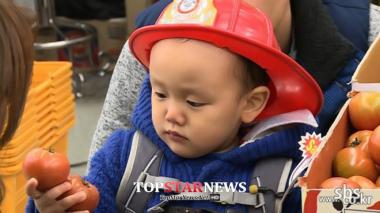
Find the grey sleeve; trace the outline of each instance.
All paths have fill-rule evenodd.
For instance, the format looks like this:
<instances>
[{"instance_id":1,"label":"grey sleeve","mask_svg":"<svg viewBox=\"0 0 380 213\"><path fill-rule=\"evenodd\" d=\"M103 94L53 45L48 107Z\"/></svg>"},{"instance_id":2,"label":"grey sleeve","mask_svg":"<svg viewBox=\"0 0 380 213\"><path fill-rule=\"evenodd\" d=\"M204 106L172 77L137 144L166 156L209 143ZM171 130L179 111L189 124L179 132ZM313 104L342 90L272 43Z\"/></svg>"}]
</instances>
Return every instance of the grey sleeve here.
<instances>
[{"instance_id":1,"label":"grey sleeve","mask_svg":"<svg viewBox=\"0 0 380 213\"><path fill-rule=\"evenodd\" d=\"M380 6L378 6L374 4L371 3L370 6L370 27L369 36L368 41L369 39L369 45L371 45L376 38L380 33Z\"/></svg>"},{"instance_id":2,"label":"grey sleeve","mask_svg":"<svg viewBox=\"0 0 380 213\"><path fill-rule=\"evenodd\" d=\"M129 128L131 125L131 115L138 97L139 91L146 72L145 72L144 68L135 58L130 51L127 40L124 46L116 64L110 83L103 107L91 144L89 154L89 161L93 155L105 142L114 130L122 128Z\"/></svg>"}]
</instances>

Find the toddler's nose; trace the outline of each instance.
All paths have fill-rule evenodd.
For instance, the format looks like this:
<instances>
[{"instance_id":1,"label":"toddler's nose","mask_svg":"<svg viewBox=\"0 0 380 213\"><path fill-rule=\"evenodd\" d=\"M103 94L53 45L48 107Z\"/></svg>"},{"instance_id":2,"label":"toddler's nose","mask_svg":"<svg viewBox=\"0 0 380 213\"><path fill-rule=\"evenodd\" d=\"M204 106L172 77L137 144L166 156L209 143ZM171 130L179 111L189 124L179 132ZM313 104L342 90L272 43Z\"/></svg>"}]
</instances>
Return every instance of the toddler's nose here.
<instances>
[{"instance_id":1,"label":"toddler's nose","mask_svg":"<svg viewBox=\"0 0 380 213\"><path fill-rule=\"evenodd\" d=\"M185 121L186 121L185 116L180 107L175 104L169 104L165 115L165 119L169 122L173 124L181 126L184 125Z\"/></svg>"}]
</instances>

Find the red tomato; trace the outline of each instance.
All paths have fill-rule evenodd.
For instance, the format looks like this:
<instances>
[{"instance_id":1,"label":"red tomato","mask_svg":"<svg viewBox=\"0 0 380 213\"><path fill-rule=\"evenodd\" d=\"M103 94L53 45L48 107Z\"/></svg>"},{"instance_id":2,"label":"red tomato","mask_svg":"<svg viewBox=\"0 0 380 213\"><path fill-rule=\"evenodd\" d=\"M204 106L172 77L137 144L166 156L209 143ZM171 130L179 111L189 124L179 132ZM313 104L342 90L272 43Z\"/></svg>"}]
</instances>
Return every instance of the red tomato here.
<instances>
[{"instance_id":1,"label":"red tomato","mask_svg":"<svg viewBox=\"0 0 380 213\"><path fill-rule=\"evenodd\" d=\"M359 184L362 189L375 189L376 187L376 185L372 181L365 177L361 176L352 176L348 178L348 179L353 181Z\"/></svg>"},{"instance_id":2,"label":"red tomato","mask_svg":"<svg viewBox=\"0 0 380 213\"><path fill-rule=\"evenodd\" d=\"M373 132L373 133L370 138L368 145L369 151L369 153L371 157L376 164L380 165L380 126L378 126Z\"/></svg>"},{"instance_id":3,"label":"red tomato","mask_svg":"<svg viewBox=\"0 0 380 213\"><path fill-rule=\"evenodd\" d=\"M368 130L360 130L362 131L358 131L350 135L346 143L346 147L356 147L368 153L368 145L369 139L372 133L372 131Z\"/></svg>"},{"instance_id":4,"label":"red tomato","mask_svg":"<svg viewBox=\"0 0 380 213\"><path fill-rule=\"evenodd\" d=\"M372 130L376 128L380 123L380 92L360 92L352 97L348 107L350 119L353 126L358 130Z\"/></svg>"},{"instance_id":5,"label":"red tomato","mask_svg":"<svg viewBox=\"0 0 380 213\"><path fill-rule=\"evenodd\" d=\"M374 162L372 161L367 153L359 149L351 147L346 147L338 152L334 160L333 165L334 175L337 176L348 178L352 176L363 176L369 179L374 182L378 176L377 169Z\"/></svg>"},{"instance_id":6,"label":"red tomato","mask_svg":"<svg viewBox=\"0 0 380 213\"><path fill-rule=\"evenodd\" d=\"M66 156L60 153L53 152L52 150L48 150L40 148L33 149L27 154L23 163L23 169L24 175L27 179L34 178L38 179L38 185L37 189L41 191L45 191L49 189L66 181L68 176L70 172L70 165L68 160Z\"/></svg>"},{"instance_id":7,"label":"red tomato","mask_svg":"<svg viewBox=\"0 0 380 213\"><path fill-rule=\"evenodd\" d=\"M320 186L321 188L326 189L342 188L344 184L348 188L354 189L355 188L360 188L360 185L357 183L353 181L346 178L340 177L331 177L322 182L322 183Z\"/></svg>"},{"instance_id":8,"label":"red tomato","mask_svg":"<svg viewBox=\"0 0 380 213\"><path fill-rule=\"evenodd\" d=\"M87 197L84 201L75 205L68 209L68 211L79 211L88 210L91 212L96 208L99 202L99 193L96 187L83 179L78 175L73 175L69 177L69 181L71 182L72 186L72 188L57 199L61 199L63 198L81 191L83 191L86 193Z\"/></svg>"}]
</instances>

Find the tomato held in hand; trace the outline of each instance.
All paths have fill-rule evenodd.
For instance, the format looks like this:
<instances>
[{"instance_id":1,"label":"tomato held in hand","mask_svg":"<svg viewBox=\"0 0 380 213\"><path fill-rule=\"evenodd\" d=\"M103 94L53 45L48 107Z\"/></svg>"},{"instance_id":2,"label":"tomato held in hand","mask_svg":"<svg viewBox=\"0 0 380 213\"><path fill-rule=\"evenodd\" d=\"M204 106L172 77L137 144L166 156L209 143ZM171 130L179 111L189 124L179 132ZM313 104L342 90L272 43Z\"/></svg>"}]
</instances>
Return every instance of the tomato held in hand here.
<instances>
[{"instance_id":1,"label":"tomato held in hand","mask_svg":"<svg viewBox=\"0 0 380 213\"><path fill-rule=\"evenodd\" d=\"M322 183L320 186L321 188L326 189L342 188L344 184L348 188L354 189L355 188L360 188L360 185L357 183L353 181L346 178L340 177L331 177L322 182Z\"/></svg>"},{"instance_id":2,"label":"tomato held in hand","mask_svg":"<svg viewBox=\"0 0 380 213\"><path fill-rule=\"evenodd\" d=\"M348 178L352 176L363 176L369 179L374 182L378 176L377 169L374 162L372 161L367 153L359 149L351 147L346 147L338 152L335 158L333 163L334 175L337 176Z\"/></svg>"},{"instance_id":3,"label":"tomato held in hand","mask_svg":"<svg viewBox=\"0 0 380 213\"><path fill-rule=\"evenodd\" d=\"M96 187L83 179L83 178L78 175L73 175L69 177L69 181L70 181L72 185L71 189L58 198L58 199L62 199L63 198L81 191L83 191L86 193L87 197L84 201L77 204L68 209L68 211L79 211L88 210L91 212L96 208L99 202L99 193Z\"/></svg>"},{"instance_id":4,"label":"tomato held in hand","mask_svg":"<svg viewBox=\"0 0 380 213\"><path fill-rule=\"evenodd\" d=\"M52 150L48 150L40 148L33 149L27 154L23 163L23 168L24 176L28 179L32 178L36 178L38 182L38 190L43 192L66 181L69 175L70 171L70 165L68 160L66 156L60 153L53 152Z\"/></svg>"},{"instance_id":5,"label":"tomato held in hand","mask_svg":"<svg viewBox=\"0 0 380 213\"><path fill-rule=\"evenodd\" d=\"M376 187L376 185L372 181L365 177L361 176L352 176L348 178L348 179L353 181L359 184L362 189L375 189Z\"/></svg>"},{"instance_id":6,"label":"tomato held in hand","mask_svg":"<svg viewBox=\"0 0 380 213\"><path fill-rule=\"evenodd\" d=\"M369 152L370 155L373 160L376 164L380 165L380 124L373 132L371 136L368 144Z\"/></svg>"},{"instance_id":7,"label":"tomato held in hand","mask_svg":"<svg viewBox=\"0 0 380 213\"><path fill-rule=\"evenodd\" d=\"M372 130L376 128L380 123L380 92L361 92L352 97L348 107L350 119L353 126L358 130Z\"/></svg>"},{"instance_id":8,"label":"tomato held in hand","mask_svg":"<svg viewBox=\"0 0 380 213\"><path fill-rule=\"evenodd\" d=\"M362 131L358 131L350 135L346 143L346 147L356 147L367 153L368 153L368 145L369 139L372 133L372 131L368 130L360 130Z\"/></svg>"}]
</instances>

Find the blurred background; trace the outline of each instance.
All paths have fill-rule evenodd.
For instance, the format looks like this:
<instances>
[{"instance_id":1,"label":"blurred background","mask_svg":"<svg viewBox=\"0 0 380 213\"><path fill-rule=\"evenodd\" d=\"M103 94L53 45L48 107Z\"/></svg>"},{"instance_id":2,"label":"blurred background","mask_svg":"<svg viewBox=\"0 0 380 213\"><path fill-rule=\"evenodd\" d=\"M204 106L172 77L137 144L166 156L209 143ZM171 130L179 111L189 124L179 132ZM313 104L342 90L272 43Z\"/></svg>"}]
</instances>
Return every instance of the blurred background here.
<instances>
[{"instance_id":1,"label":"blurred background","mask_svg":"<svg viewBox=\"0 0 380 213\"><path fill-rule=\"evenodd\" d=\"M28 8L37 16L38 26L36 32L35 52L37 61L70 61L73 65L72 85L75 104L75 123L68 131L68 155L72 168L72 173L83 175L86 170L89 148L103 104L111 75L119 54L130 32L134 30L135 17L141 11L155 2L154 0L39 0L14 0L18 4Z\"/></svg>"}]
</instances>

